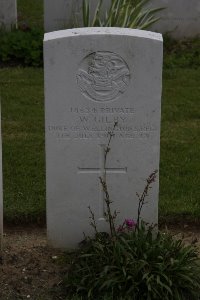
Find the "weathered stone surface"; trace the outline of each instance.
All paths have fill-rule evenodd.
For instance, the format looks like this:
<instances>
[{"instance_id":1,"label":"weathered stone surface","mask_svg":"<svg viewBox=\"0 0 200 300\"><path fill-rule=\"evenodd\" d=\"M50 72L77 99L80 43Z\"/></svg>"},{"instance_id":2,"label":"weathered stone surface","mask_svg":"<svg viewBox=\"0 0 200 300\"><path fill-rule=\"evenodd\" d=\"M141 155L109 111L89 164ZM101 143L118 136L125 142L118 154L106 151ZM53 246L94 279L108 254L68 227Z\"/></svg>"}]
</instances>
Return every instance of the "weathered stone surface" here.
<instances>
[{"instance_id":1,"label":"weathered stone surface","mask_svg":"<svg viewBox=\"0 0 200 300\"><path fill-rule=\"evenodd\" d=\"M44 10L45 12L44 17L44 21L45 31L48 32L63 29L77 27L82 27L82 0L44 0ZM96 8L98 1L99 0L92 0L91 3L91 11L94 12ZM104 12L109 6L109 0L104 1L104 2L102 7Z\"/></svg>"},{"instance_id":2,"label":"weathered stone surface","mask_svg":"<svg viewBox=\"0 0 200 300\"><path fill-rule=\"evenodd\" d=\"M92 229L90 225L88 205L95 215L100 230L109 230L104 218L104 197L99 179L104 173L104 150L108 141L108 133L113 127L114 123L118 122L114 137L111 141L111 150L108 156L107 165L107 181L111 198L114 202L112 208L120 211L117 223L122 224L125 218L132 218L136 219L138 203L136 192L142 193L148 175L159 168L161 98L162 72L162 35L155 33L128 29L106 28L89 28L60 31L46 34L44 39L46 118L46 172L47 194L47 222L49 242L56 247L75 247L83 238L83 232L91 235ZM157 180L150 192L147 203L144 207L142 217L146 222L157 223L159 182Z\"/></svg>"},{"instance_id":3,"label":"weathered stone surface","mask_svg":"<svg viewBox=\"0 0 200 300\"><path fill-rule=\"evenodd\" d=\"M151 6L154 7L165 7L167 8L159 13L161 19L157 23L152 26L152 30L157 31L163 33L167 33L171 36L177 39L194 37L200 34L200 0L189 0L191 1L183 0L153 0Z\"/></svg>"},{"instance_id":4,"label":"weathered stone surface","mask_svg":"<svg viewBox=\"0 0 200 300\"><path fill-rule=\"evenodd\" d=\"M6 28L4 29L9 30L13 27L16 27L17 21L17 7L16 0L0 0L0 28Z\"/></svg>"}]
</instances>

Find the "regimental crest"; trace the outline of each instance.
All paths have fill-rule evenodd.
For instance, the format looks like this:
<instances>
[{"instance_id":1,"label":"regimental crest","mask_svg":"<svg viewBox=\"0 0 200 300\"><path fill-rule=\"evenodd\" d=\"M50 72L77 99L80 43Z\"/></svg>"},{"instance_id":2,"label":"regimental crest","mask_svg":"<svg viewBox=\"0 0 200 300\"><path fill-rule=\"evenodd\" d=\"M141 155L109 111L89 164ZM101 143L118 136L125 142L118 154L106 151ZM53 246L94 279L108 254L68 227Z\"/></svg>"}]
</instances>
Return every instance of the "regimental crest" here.
<instances>
[{"instance_id":1,"label":"regimental crest","mask_svg":"<svg viewBox=\"0 0 200 300\"><path fill-rule=\"evenodd\" d=\"M129 84L130 78L130 72L128 66L124 60L118 55L114 53L110 52L96 52L91 54L84 58L81 64L77 74L77 82L80 89L83 95L91 100L103 102L113 100L117 98L124 93Z\"/></svg>"}]
</instances>

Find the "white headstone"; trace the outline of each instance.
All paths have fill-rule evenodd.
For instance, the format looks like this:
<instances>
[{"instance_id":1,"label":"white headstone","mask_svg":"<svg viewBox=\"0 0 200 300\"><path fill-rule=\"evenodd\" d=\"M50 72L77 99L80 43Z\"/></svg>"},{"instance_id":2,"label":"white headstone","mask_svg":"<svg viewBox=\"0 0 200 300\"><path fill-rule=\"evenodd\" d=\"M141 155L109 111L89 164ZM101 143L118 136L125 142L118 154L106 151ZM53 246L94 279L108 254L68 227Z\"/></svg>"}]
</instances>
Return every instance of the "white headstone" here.
<instances>
[{"instance_id":1,"label":"white headstone","mask_svg":"<svg viewBox=\"0 0 200 300\"><path fill-rule=\"evenodd\" d=\"M17 21L17 7L16 0L0 0L0 28L6 28L4 29L9 30L13 27L16 27Z\"/></svg>"},{"instance_id":2,"label":"white headstone","mask_svg":"<svg viewBox=\"0 0 200 300\"><path fill-rule=\"evenodd\" d=\"M159 15L162 18L150 28L155 31L163 33L167 33L171 36L177 39L188 38L194 37L200 34L200 0L154 0L150 2L152 7L165 7L166 9L160 12Z\"/></svg>"},{"instance_id":3,"label":"white headstone","mask_svg":"<svg viewBox=\"0 0 200 300\"><path fill-rule=\"evenodd\" d=\"M46 173L47 195L47 221L48 237L51 244L56 247L75 247L83 238L83 231L86 235L91 234L92 229L89 223L89 213L88 206L90 206L96 217L99 229L103 231L109 230L104 218L104 197L99 178L104 172L104 150L108 141L107 133L113 128L114 122L118 123L114 137L111 141L111 149L107 162L107 181L111 198L114 202L112 208L120 211L118 218L118 224L122 224L125 218L137 218L138 199L135 194L142 192L149 174L159 167L162 66L162 36L156 33L129 29L109 28L85 28L81 29L60 31L46 34L44 42L46 117ZM149 195L148 201L143 210L142 217L147 223L158 223L158 198L159 184L157 179Z\"/></svg>"},{"instance_id":4,"label":"white headstone","mask_svg":"<svg viewBox=\"0 0 200 300\"><path fill-rule=\"evenodd\" d=\"M83 0L44 0L44 22L45 32L48 32L63 29L78 27L82 27L82 4ZM92 0L90 4L92 14L95 10L99 1L100 0ZM102 8L105 13L106 10L109 6L109 0L107 0L103 2Z\"/></svg>"}]
</instances>

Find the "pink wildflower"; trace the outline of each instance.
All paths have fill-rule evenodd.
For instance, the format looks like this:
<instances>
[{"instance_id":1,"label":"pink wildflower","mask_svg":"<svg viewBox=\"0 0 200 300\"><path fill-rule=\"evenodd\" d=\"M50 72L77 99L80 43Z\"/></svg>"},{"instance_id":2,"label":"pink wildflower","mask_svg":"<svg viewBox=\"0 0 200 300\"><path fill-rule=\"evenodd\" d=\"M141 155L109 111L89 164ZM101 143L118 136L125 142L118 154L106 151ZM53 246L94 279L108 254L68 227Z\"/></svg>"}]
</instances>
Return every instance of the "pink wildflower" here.
<instances>
[{"instance_id":1,"label":"pink wildflower","mask_svg":"<svg viewBox=\"0 0 200 300\"><path fill-rule=\"evenodd\" d=\"M136 225L135 221L132 219L125 219L125 224L128 228L129 229L133 229Z\"/></svg>"}]
</instances>

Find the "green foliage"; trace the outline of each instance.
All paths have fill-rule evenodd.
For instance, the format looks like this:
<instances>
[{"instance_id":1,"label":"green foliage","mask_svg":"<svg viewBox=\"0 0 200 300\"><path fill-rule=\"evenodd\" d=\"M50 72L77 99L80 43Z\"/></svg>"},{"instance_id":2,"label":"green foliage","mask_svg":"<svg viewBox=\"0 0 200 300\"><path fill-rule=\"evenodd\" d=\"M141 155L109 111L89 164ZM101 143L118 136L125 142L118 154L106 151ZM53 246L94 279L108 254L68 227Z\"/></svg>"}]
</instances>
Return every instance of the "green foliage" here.
<instances>
[{"instance_id":1,"label":"green foliage","mask_svg":"<svg viewBox=\"0 0 200 300\"><path fill-rule=\"evenodd\" d=\"M8 63L12 65L20 64L24 66L33 66L35 67L42 66L43 58L43 42L42 44L43 36L43 31L39 29L31 29L27 28L27 31L18 30L14 30L10 32L0 31L0 63L3 64Z\"/></svg>"},{"instance_id":2,"label":"green foliage","mask_svg":"<svg viewBox=\"0 0 200 300\"><path fill-rule=\"evenodd\" d=\"M88 239L78 252L72 259L70 269L67 275L66 283L69 293L79 295L84 299L106 299L105 296L109 299L145 300L149 299L182 300L197 300L200 293L200 266L195 249L191 246L184 246L180 240L175 240L167 234L155 233L151 227L147 231L143 225L137 230L120 233L113 239L102 233L96 234L95 239Z\"/></svg>"},{"instance_id":3,"label":"green foliage","mask_svg":"<svg viewBox=\"0 0 200 300\"><path fill-rule=\"evenodd\" d=\"M130 28L145 29L160 19L155 16L157 12L164 8L155 8L153 9L146 6L151 0L112 0L109 9L104 16L101 11L103 2L103 0L99 0L95 12L93 16L91 15L90 4L90 0L83 0L83 27L121 27Z\"/></svg>"},{"instance_id":4,"label":"green foliage","mask_svg":"<svg viewBox=\"0 0 200 300\"><path fill-rule=\"evenodd\" d=\"M170 69L178 67L185 68L199 68L200 66L200 38L196 38L184 40L175 40L168 36L169 35L164 35L164 67Z\"/></svg>"}]
</instances>

